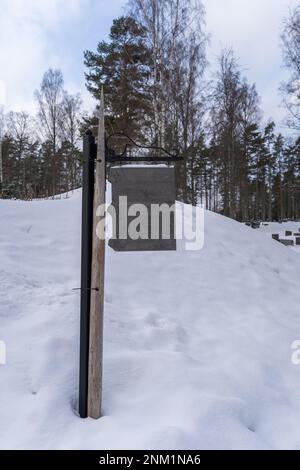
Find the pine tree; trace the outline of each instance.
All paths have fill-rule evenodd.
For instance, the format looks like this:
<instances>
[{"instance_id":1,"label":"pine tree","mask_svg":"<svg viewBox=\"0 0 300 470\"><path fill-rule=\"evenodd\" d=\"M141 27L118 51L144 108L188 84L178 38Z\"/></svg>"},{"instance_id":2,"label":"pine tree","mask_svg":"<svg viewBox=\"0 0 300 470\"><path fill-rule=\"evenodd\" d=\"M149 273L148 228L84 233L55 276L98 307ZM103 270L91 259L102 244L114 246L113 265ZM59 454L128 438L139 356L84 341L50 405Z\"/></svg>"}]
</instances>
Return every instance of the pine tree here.
<instances>
[{"instance_id":1,"label":"pine tree","mask_svg":"<svg viewBox=\"0 0 300 470\"><path fill-rule=\"evenodd\" d=\"M150 92L149 83L151 58L149 49L145 46L145 39L146 31L135 19L129 16L123 16L113 21L110 34L110 42L99 42L96 52L85 51L85 64L89 71L86 74L87 88L99 101L102 86L104 87L105 95L108 133L124 132L132 138L143 138L150 119Z\"/></svg>"}]
</instances>

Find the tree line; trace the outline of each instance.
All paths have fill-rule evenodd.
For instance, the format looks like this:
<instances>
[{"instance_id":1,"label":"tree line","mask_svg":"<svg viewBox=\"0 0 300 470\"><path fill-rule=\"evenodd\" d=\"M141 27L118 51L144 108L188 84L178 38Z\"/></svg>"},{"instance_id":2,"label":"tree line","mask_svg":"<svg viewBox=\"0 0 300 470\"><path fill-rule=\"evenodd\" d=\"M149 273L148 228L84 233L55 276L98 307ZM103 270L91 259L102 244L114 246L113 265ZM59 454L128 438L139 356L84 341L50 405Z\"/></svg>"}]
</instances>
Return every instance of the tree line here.
<instances>
[{"instance_id":1,"label":"tree line","mask_svg":"<svg viewBox=\"0 0 300 470\"><path fill-rule=\"evenodd\" d=\"M72 95L64 90L62 71L49 69L43 77L40 89L35 91L35 97L37 105L37 114L34 118L25 112L11 112L4 114L3 109L0 114L0 197L7 198L29 199L43 197L53 197L54 195L74 190L81 185L81 176L82 156L80 148L80 134L81 100L79 95Z\"/></svg>"},{"instance_id":2,"label":"tree line","mask_svg":"<svg viewBox=\"0 0 300 470\"><path fill-rule=\"evenodd\" d=\"M96 51L85 51L86 85L91 94L98 100L104 87L106 106L106 136L116 135L109 142L120 153L129 141L123 134L140 143L163 148L171 152L177 151L185 160L177 166L178 200L193 204L203 204L209 209L241 221L253 219L276 220L287 218L300 219L300 138L296 135L300 128L300 6L293 10L283 22L281 38L284 62L290 73L290 82L279 85L288 113L287 125L295 130L296 138L286 138L280 133L272 120L264 124L260 98L256 86L246 79L232 49L223 50L212 73L207 61L207 47L209 38L206 32L205 13L201 0L130 0L126 14L114 20L108 40L99 42ZM80 98L68 95L64 90L61 72L48 71L36 96L39 111L34 125L38 138L32 139L33 133L28 131L31 121L28 115L12 113L7 122L7 132L2 140L3 182L10 182L24 197L28 184L32 185L35 196L51 195L71 190L81 184L81 157L79 141L81 131L96 124L96 115L82 117Z\"/></svg>"}]
</instances>

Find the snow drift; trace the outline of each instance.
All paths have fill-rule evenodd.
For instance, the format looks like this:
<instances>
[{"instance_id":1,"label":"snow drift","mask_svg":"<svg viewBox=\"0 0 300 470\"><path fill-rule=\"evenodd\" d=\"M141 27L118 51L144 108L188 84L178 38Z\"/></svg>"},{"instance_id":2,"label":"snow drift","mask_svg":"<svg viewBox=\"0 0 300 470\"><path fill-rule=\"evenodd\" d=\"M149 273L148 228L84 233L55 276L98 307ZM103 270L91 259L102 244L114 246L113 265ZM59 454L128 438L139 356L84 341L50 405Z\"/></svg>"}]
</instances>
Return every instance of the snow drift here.
<instances>
[{"instance_id":1,"label":"snow drift","mask_svg":"<svg viewBox=\"0 0 300 470\"><path fill-rule=\"evenodd\" d=\"M205 213L205 245L200 252L116 253L107 248L105 314L104 417L98 421L79 419L76 413L78 386L79 322L79 292L71 290L80 286L80 224L81 194L79 190L69 199L27 202L0 201L0 340L5 341L7 349L7 364L0 367L0 449L250 449L285 448L300 449L299 423L300 419L300 368L291 363L291 343L300 337L300 300L299 277L300 256L292 249L287 248L272 240L269 233L260 233L233 221L209 212Z\"/></svg>"}]
</instances>

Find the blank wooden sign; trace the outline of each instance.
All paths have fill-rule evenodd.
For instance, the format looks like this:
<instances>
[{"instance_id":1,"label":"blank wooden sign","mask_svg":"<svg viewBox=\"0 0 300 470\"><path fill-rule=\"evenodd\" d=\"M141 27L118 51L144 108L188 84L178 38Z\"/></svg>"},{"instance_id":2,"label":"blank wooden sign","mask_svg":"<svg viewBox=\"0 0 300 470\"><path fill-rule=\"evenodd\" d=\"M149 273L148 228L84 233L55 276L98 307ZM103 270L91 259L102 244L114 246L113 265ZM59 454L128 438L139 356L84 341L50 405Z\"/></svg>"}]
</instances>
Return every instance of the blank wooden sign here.
<instances>
[{"instance_id":1,"label":"blank wooden sign","mask_svg":"<svg viewBox=\"0 0 300 470\"><path fill-rule=\"evenodd\" d=\"M175 224L175 196L176 192L175 183L175 168L164 166L141 166L125 165L127 166L110 167L108 174L108 178L112 185L112 204L116 212L116 219L113 218L113 228L114 238L110 239L109 244L115 251L176 251ZM131 223L136 227L138 219L143 221L143 227L138 226L138 231L140 235L138 239L132 239L129 228ZM140 218L142 212L136 211L136 204L142 204L147 209L148 215L147 220ZM169 209L167 210L169 217L162 217L161 205L164 205L164 210ZM124 197L121 206L119 196L127 196L127 206L124 207Z\"/></svg>"}]
</instances>

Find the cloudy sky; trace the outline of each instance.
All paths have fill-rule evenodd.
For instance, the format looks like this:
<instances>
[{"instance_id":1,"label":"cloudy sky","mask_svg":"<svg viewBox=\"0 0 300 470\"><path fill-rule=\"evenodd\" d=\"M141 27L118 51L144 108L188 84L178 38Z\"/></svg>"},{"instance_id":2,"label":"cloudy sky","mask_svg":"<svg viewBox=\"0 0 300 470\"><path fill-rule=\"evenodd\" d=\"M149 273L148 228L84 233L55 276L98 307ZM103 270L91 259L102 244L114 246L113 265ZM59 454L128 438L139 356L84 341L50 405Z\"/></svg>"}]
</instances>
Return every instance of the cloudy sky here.
<instances>
[{"instance_id":1,"label":"cloudy sky","mask_svg":"<svg viewBox=\"0 0 300 470\"><path fill-rule=\"evenodd\" d=\"M39 86L43 72L50 67L59 68L63 71L66 89L71 92L80 92L84 99L85 108L93 107L93 101L85 90L84 81L83 50L95 48L99 40L107 38L112 19L122 13L127 0L0 0L0 104L4 104L6 109L34 111L33 90ZM212 68L221 49L225 47L233 47L245 73L251 82L256 82L261 97L266 120L272 116L279 124L283 122L285 111L281 106L278 90L279 85L286 77L286 72L283 68L280 46L280 31L283 18L300 0L205 0L207 30L211 35L211 42L208 53L210 63Z\"/></svg>"}]
</instances>

